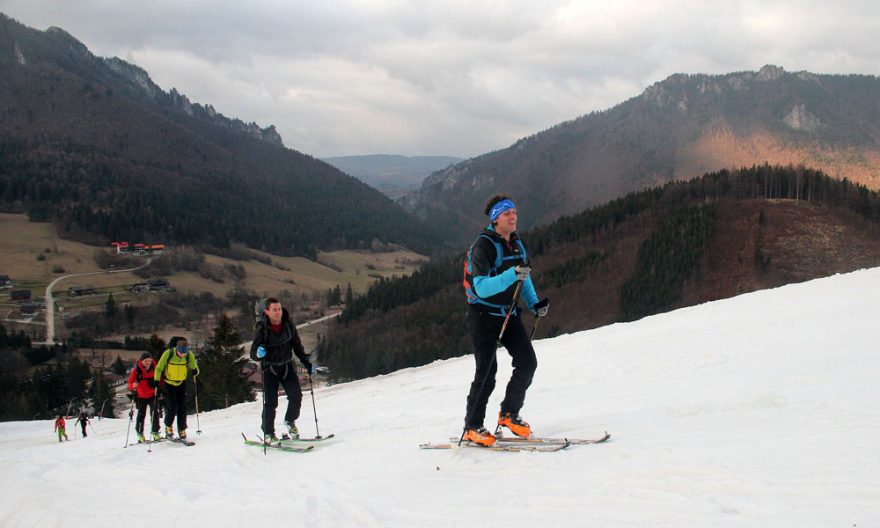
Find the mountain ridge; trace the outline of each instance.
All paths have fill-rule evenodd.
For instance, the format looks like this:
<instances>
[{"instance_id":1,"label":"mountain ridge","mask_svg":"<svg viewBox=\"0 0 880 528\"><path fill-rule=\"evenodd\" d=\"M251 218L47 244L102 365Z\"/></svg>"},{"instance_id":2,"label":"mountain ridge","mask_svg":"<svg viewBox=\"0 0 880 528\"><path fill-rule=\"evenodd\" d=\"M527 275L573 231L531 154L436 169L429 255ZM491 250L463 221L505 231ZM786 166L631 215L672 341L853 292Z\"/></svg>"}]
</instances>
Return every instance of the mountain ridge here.
<instances>
[{"instance_id":1,"label":"mountain ridge","mask_svg":"<svg viewBox=\"0 0 880 528\"><path fill-rule=\"evenodd\" d=\"M284 147L274 129L223 117L209 105L194 104L173 89L167 93L160 90L143 70L118 59L101 60L63 29L32 30L5 16L0 19L0 109L6 118L0 123L0 206L7 212L27 212L33 219L53 221L64 236L99 245L118 238L225 246L235 241L282 254L315 257L317 250L369 248L376 241L401 245L420 252L429 253L432 247L424 240L434 232L379 192L314 157Z\"/></svg>"},{"instance_id":2,"label":"mountain ridge","mask_svg":"<svg viewBox=\"0 0 880 528\"><path fill-rule=\"evenodd\" d=\"M529 228L631 192L670 181L696 178L707 172L766 163L773 165L804 165L875 189L880 188L880 111L874 103L880 96L880 78L866 75L826 75L803 72L789 73L777 66L767 65L757 72L740 72L721 75L675 74L646 88L643 93L608 109L583 115L522 139L507 148L472 158L427 177L421 188L401 201L414 214L437 221L445 232L463 243L462 235L485 223L481 213L486 199L495 193L511 194L520 206L522 227Z\"/></svg>"}]
</instances>

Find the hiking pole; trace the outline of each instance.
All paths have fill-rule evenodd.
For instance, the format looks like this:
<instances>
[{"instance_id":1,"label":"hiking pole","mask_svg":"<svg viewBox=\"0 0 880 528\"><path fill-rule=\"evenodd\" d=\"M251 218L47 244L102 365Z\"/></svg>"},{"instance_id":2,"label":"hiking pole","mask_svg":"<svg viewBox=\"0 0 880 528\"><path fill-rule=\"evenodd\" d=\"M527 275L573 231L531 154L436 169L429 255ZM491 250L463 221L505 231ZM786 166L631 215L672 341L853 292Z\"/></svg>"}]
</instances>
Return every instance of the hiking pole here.
<instances>
[{"instance_id":1,"label":"hiking pole","mask_svg":"<svg viewBox=\"0 0 880 528\"><path fill-rule=\"evenodd\" d=\"M195 405L196 409L197 429L197 433L199 436L202 432L200 429L199 413L198 394L198 386L197 375L193 377L193 381L195 390Z\"/></svg>"},{"instance_id":2,"label":"hiking pole","mask_svg":"<svg viewBox=\"0 0 880 528\"><path fill-rule=\"evenodd\" d=\"M517 305L523 281L521 279L517 284L510 307L506 314L496 342L491 362L485 373L478 392L476 394L477 398L481 394L492 368L497 360L497 349L500 345L511 315ZM469 417L473 409L473 406L476 401L476 397L468 407L467 414ZM457 444L460 446L466 431L464 428Z\"/></svg>"},{"instance_id":3,"label":"hiking pole","mask_svg":"<svg viewBox=\"0 0 880 528\"><path fill-rule=\"evenodd\" d=\"M158 401L159 391L157 386L156 389L153 400L152 406L150 406L150 417L151 433L150 438L148 441L148 453L151 453L152 443L154 442L153 437L154 439L153 433L158 431L154 431L159 420L158 411Z\"/></svg>"},{"instance_id":4,"label":"hiking pole","mask_svg":"<svg viewBox=\"0 0 880 528\"><path fill-rule=\"evenodd\" d=\"M265 375L264 362L263 360L260 361L261 377L261 387L263 398L263 407L261 419L265 427L265 419L267 407L266 404L266 398ZM263 435L262 437L263 441L264 455L267 455L267 434L263 426Z\"/></svg>"},{"instance_id":5,"label":"hiking pole","mask_svg":"<svg viewBox=\"0 0 880 528\"><path fill-rule=\"evenodd\" d=\"M529 340L532 341L536 332L538 326L539 320L540 322L541 317L536 316L534 321L533 328L530 334Z\"/></svg>"},{"instance_id":6,"label":"hiking pole","mask_svg":"<svg viewBox=\"0 0 880 528\"><path fill-rule=\"evenodd\" d=\"M533 341L539 322L542 317L538 315L538 311L536 309L535 314L535 319L531 333L529 337L529 341ZM541 304L546 301L549 306L549 300L545 298L544 300L535 304ZM546 311L545 314L546 317Z\"/></svg>"},{"instance_id":7,"label":"hiking pole","mask_svg":"<svg viewBox=\"0 0 880 528\"><path fill-rule=\"evenodd\" d=\"M309 383L311 396L313 407L313 412L315 420L316 430L316 438L320 439L322 438L319 432L318 425L318 420L316 412L314 393L313 389L311 372L309 372Z\"/></svg>"},{"instance_id":8,"label":"hiking pole","mask_svg":"<svg viewBox=\"0 0 880 528\"><path fill-rule=\"evenodd\" d=\"M129 414L130 420L128 425L126 437L126 441L124 447L125 448L127 448L129 444L128 443L131 426L133 420L134 410L134 398L131 398L131 402Z\"/></svg>"}]
</instances>

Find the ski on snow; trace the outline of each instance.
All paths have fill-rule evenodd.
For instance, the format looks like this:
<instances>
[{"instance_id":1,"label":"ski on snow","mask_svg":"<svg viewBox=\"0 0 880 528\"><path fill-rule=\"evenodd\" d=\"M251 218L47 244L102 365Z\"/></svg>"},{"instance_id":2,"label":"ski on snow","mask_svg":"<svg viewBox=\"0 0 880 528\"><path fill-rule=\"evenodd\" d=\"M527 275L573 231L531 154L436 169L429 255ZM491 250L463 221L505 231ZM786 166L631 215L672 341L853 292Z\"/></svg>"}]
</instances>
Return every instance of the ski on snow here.
<instances>
[{"instance_id":1,"label":"ski on snow","mask_svg":"<svg viewBox=\"0 0 880 528\"><path fill-rule=\"evenodd\" d=\"M592 439L568 438L534 437L525 438L517 437L496 437L496 443L491 446L483 446L470 442L463 442L459 446L459 437L449 438L449 443L428 443L419 445L423 449L454 449L463 447L498 451L519 452L523 451L530 452L553 452L562 450L574 445L585 445L599 443L606 441L611 437L606 431L603 436Z\"/></svg>"},{"instance_id":2,"label":"ski on snow","mask_svg":"<svg viewBox=\"0 0 880 528\"><path fill-rule=\"evenodd\" d=\"M299 437L293 438L285 434L278 440L281 442L295 443L299 442L308 443L323 442L335 438L335 434L331 434L326 436L305 438Z\"/></svg>"},{"instance_id":3,"label":"ski on snow","mask_svg":"<svg viewBox=\"0 0 880 528\"><path fill-rule=\"evenodd\" d=\"M248 439L244 433L242 433L245 445L269 448L287 452L303 453L308 452L314 449L314 445L301 446L289 445L284 445L279 442L273 443L265 443L261 437L257 437L261 440L254 440Z\"/></svg>"},{"instance_id":4,"label":"ski on snow","mask_svg":"<svg viewBox=\"0 0 880 528\"><path fill-rule=\"evenodd\" d=\"M459 447L457 438L454 442L446 443L426 443L419 446L422 449L449 449L470 448L491 451L522 452L551 452L560 451L572 445L568 443L556 444L503 444L497 443L491 446L484 446L467 441L463 442Z\"/></svg>"},{"instance_id":5,"label":"ski on snow","mask_svg":"<svg viewBox=\"0 0 880 528\"><path fill-rule=\"evenodd\" d=\"M508 437L496 436L496 443L520 445L524 444L529 445L536 444L540 445L557 444L582 445L601 443L610 439L610 434L606 432L600 437L591 439L571 438L565 438L561 437L557 438L547 437ZM458 443L459 437L449 439Z\"/></svg>"},{"instance_id":6,"label":"ski on snow","mask_svg":"<svg viewBox=\"0 0 880 528\"><path fill-rule=\"evenodd\" d=\"M138 442L130 444L126 447L141 445L150 446L151 444L162 443L175 443L186 446L194 446L196 443L185 439L181 439L178 437L171 438L163 437L157 440L146 440L142 442Z\"/></svg>"},{"instance_id":7,"label":"ski on snow","mask_svg":"<svg viewBox=\"0 0 880 528\"><path fill-rule=\"evenodd\" d=\"M137 441L133 443L129 443L127 447L145 445L143 446L148 446L151 444L155 444L160 442L164 442L169 441L164 437L157 440L147 439L143 441Z\"/></svg>"}]
</instances>

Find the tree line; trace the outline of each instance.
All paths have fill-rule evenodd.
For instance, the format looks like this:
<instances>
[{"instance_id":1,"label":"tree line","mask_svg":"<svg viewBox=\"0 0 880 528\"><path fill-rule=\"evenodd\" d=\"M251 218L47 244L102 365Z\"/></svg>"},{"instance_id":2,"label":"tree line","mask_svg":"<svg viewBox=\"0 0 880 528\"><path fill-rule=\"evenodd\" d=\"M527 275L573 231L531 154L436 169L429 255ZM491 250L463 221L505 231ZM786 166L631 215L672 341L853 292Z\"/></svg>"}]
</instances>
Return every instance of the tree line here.
<instances>
[{"instance_id":1,"label":"tree line","mask_svg":"<svg viewBox=\"0 0 880 528\"><path fill-rule=\"evenodd\" d=\"M423 233L430 231L377 192L334 171L312 160L302 176L275 177L276 167L257 180L235 167L205 169L121 159L114 154L95 147L65 143L49 146L0 136L0 198L5 211L25 211L33 221L52 221L65 237L97 244L118 240L210 245L225 249L237 241L281 255L300 255L315 259L319 250L366 249L377 239L404 245L412 250L428 253L431 249Z\"/></svg>"}]
</instances>

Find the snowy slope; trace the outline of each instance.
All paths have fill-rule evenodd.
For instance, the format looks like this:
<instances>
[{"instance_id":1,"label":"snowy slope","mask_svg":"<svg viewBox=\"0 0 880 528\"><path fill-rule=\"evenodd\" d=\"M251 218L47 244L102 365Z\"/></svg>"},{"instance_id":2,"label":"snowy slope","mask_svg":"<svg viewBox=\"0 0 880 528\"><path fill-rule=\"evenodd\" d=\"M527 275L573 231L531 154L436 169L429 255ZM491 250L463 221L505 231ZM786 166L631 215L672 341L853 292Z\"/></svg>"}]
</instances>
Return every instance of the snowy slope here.
<instances>
[{"instance_id":1,"label":"snowy slope","mask_svg":"<svg viewBox=\"0 0 880 528\"><path fill-rule=\"evenodd\" d=\"M601 445L573 447L559 453L500 453L475 450L427 451L416 448L420 442L441 440L459 432L473 366L470 356L315 391L321 433L336 433L340 440L306 455L268 452L242 445L240 432L257 433L261 403L255 402L199 415L203 435L195 436L196 416L190 416L190 431L198 445L190 448L167 443L123 449L128 419L95 421L96 434L61 445L54 441L51 421L0 423L1 527L205 526L453 526L471 523L505 526L762 526L823 527L880 526L880 355L878 351L880 268L745 295L624 324L536 342L540 365L522 413L541 434L590 437L609 430L613 440ZM499 387L490 401L490 413L498 406L509 371L509 359L500 351ZM303 432L315 432L308 392L299 424Z\"/></svg>"}]
</instances>

